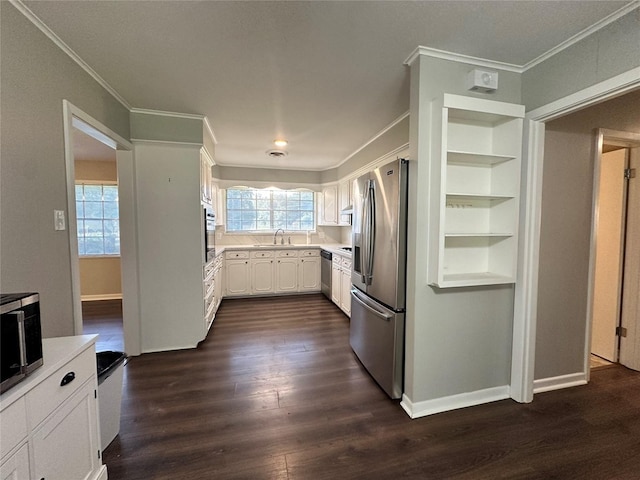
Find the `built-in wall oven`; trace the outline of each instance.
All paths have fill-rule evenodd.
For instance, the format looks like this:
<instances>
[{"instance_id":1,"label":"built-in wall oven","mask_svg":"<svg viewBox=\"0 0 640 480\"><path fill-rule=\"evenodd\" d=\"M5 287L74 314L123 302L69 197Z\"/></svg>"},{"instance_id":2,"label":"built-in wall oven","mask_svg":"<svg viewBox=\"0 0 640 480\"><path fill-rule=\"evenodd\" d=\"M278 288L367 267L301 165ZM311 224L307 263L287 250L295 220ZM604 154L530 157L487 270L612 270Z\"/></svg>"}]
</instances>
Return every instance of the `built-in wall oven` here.
<instances>
[{"instance_id":1,"label":"built-in wall oven","mask_svg":"<svg viewBox=\"0 0 640 480\"><path fill-rule=\"evenodd\" d=\"M216 218L212 207L208 205L204 207L204 245L205 263L207 263L214 259L215 255L215 236Z\"/></svg>"},{"instance_id":2,"label":"built-in wall oven","mask_svg":"<svg viewBox=\"0 0 640 480\"><path fill-rule=\"evenodd\" d=\"M325 250L321 250L321 291L327 298L331 300L332 280L332 253Z\"/></svg>"}]
</instances>

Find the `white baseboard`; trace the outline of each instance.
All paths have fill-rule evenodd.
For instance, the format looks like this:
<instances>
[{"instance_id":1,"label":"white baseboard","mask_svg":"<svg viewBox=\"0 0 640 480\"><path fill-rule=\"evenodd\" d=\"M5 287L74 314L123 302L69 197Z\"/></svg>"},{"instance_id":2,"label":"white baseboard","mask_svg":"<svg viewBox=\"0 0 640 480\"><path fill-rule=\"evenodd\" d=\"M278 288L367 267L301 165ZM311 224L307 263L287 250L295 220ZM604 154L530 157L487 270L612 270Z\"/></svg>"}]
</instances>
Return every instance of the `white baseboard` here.
<instances>
[{"instance_id":1,"label":"white baseboard","mask_svg":"<svg viewBox=\"0 0 640 480\"><path fill-rule=\"evenodd\" d=\"M534 380L534 388L533 390L534 394L539 393L588 384L585 372L576 373Z\"/></svg>"},{"instance_id":2,"label":"white baseboard","mask_svg":"<svg viewBox=\"0 0 640 480\"><path fill-rule=\"evenodd\" d=\"M115 293L113 294L109 294L87 295L82 295L81 297L81 301L90 301L113 300L121 300L122 298L122 293Z\"/></svg>"},{"instance_id":3,"label":"white baseboard","mask_svg":"<svg viewBox=\"0 0 640 480\"><path fill-rule=\"evenodd\" d=\"M99 470L96 475L95 480L108 480L108 476L107 467L105 464L101 465Z\"/></svg>"},{"instance_id":4,"label":"white baseboard","mask_svg":"<svg viewBox=\"0 0 640 480\"><path fill-rule=\"evenodd\" d=\"M404 393L400 404L411 418L417 418L443 412L510 398L510 389L508 385L496 387L470 392L429 400L413 403Z\"/></svg>"}]
</instances>

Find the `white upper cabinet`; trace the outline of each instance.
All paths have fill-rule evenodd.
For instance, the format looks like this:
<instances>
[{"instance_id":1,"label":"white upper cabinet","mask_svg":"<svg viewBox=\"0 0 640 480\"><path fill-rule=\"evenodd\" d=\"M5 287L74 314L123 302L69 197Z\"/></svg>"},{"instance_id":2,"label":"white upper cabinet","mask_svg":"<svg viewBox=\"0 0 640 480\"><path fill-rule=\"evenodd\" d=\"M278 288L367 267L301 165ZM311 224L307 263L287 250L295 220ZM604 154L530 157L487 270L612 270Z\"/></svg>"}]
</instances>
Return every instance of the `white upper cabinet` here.
<instances>
[{"instance_id":1,"label":"white upper cabinet","mask_svg":"<svg viewBox=\"0 0 640 480\"><path fill-rule=\"evenodd\" d=\"M201 172L200 185L202 202L208 204L212 204L212 183L212 174L211 169L213 165L213 161L204 148L200 149L200 168Z\"/></svg>"},{"instance_id":2,"label":"white upper cabinet","mask_svg":"<svg viewBox=\"0 0 640 480\"><path fill-rule=\"evenodd\" d=\"M338 215L338 219L339 225L347 226L351 225L351 214L343 214L342 211L344 209L352 206L352 192L353 180L351 179L342 181L339 185L339 194Z\"/></svg>"},{"instance_id":3,"label":"white upper cabinet","mask_svg":"<svg viewBox=\"0 0 640 480\"><path fill-rule=\"evenodd\" d=\"M338 185L334 184L335 185L327 185L323 187L322 191L318 196L318 219L317 224L321 226L333 226L338 225Z\"/></svg>"},{"instance_id":4,"label":"white upper cabinet","mask_svg":"<svg viewBox=\"0 0 640 480\"><path fill-rule=\"evenodd\" d=\"M428 283L442 288L450 287L514 283L516 274L518 217L522 139L524 106L481 99L445 94L442 100L432 102L433 128L431 159L432 191Z\"/></svg>"}]
</instances>

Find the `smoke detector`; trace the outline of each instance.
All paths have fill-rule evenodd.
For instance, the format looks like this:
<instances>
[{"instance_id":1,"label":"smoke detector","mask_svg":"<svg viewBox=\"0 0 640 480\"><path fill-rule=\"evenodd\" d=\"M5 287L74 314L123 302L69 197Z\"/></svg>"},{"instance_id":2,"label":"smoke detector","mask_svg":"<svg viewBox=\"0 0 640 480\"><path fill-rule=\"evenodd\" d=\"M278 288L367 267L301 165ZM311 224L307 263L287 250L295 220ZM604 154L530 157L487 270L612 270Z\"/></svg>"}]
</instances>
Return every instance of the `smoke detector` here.
<instances>
[{"instance_id":1,"label":"smoke detector","mask_svg":"<svg viewBox=\"0 0 640 480\"><path fill-rule=\"evenodd\" d=\"M288 152L283 150L275 149L270 149L272 150L267 150L266 153L269 157L278 159L284 157L288 155Z\"/></svg>"}]
</instances>

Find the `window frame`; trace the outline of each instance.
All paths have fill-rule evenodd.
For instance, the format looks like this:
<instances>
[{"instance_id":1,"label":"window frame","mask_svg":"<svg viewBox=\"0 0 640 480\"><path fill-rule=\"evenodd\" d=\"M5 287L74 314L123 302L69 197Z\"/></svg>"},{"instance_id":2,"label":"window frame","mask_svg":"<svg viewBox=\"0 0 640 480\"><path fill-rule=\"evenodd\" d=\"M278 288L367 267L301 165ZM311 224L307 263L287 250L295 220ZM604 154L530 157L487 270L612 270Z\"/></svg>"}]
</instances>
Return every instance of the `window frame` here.
<instances>
[{"instance_id":1,"label":"window frame","mask_svg":"<svg viewBox=\"0 0 640 480\"><path fill-rule=\"evenodd\" d=\"M266 187L245 186L241 185L236 185L226 188L223 197L224 202L225 224L225 233L231 235L256 235L271 234L279 228L283 228L286 232L294 234L305 234L306 232L315 233L317 230L317 198L316 191L309 188L282 188L270 186ZM273 200L273 193L270 197L270 201L271 205L269 209L270 215L270 228L266 229L244 230L233 230L229 229L230 222L229 207L229 191L233 190L248 191L274 191L286 193L291 192L305 192L311 194L312 210L295 209L274 209ZM274 211L311 212L312 216L312 228L306 229L292 229L284 227L274 227ZM253 211L268 211L263 209L258 209L257 204ZM244 209L232 209L232 211L241 211Z\"/></svg>"},{"instance_id":2,"label":"window frame","mask_svg":"<svg viewBox=\"0 0 640 480\"><path fill-rule=\"evenodd\" d=\"M80 253L80 239L78 230L79 226L79 221L88 219L85 217L79 218L77 205L79 201L85 202L84 198L80 201L75 193L75 188L80 185L86 185L113 186L118 187L118 182L111 180L76 180L74 183L74 193L76 208L75 207L76 225L76 239L78 246L78 256L80 259L101 258L120 258L122 245L119 241L118 253L104 253L94 254ZM118 219L114 219L118 221L118 239L121 240L121 232L119 231L120 219L120 211L119 194L118 197ZM103 215L99 220L104 222L105 218L103 210ZM104 227L102 238L104 243ZM100 203L104 203L103 199ZM113 219L105 219L107 220L115 220ZM89 219L92 220L97 220L99 219Z\"/></svg>"}]
</instances>

